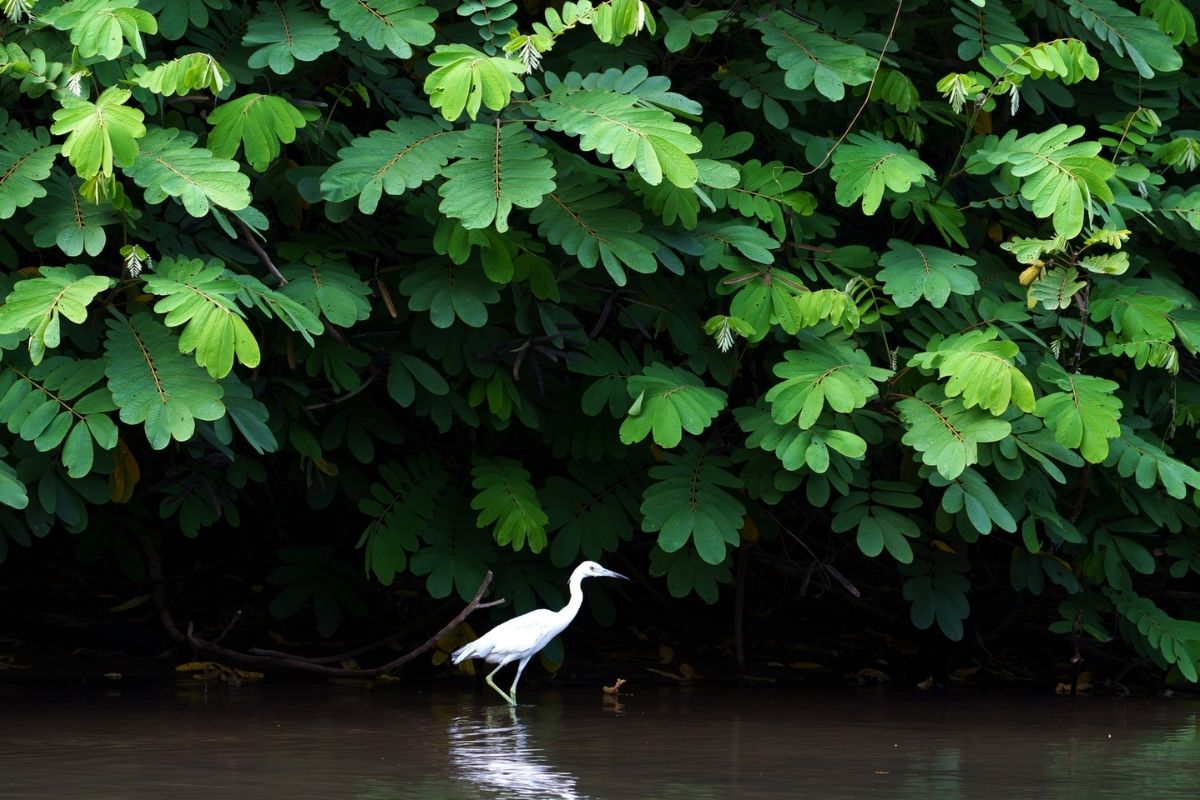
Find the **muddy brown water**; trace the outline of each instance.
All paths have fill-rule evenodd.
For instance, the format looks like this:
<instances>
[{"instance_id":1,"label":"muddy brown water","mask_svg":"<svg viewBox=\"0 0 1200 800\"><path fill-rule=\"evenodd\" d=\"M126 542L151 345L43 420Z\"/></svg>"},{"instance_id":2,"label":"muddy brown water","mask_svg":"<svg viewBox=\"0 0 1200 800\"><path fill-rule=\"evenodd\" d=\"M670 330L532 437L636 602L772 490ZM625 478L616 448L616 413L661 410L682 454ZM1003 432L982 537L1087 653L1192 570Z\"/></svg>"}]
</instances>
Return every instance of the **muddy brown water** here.
<instances>
[{"instance_id":1,"label":"muddy brown water","mask_svg":"<svg viewBox=\"0 0 1200 800\"><path fill-rule=\"evenodd\" d=\"M506 798L713 800L727 798L912 798L918 800L1005 798L1200 798L1200 701L1193 699L1120 700L1093 698L926 697L696 689L636 689L614 704L597 691L528 689L517 709L502 706L492 694L246 687L148 696L136 694L39 695L0 693L0 798L7 800L181 800L223 798L351 798L362 800Z\"/></svg>"}]
</instances>

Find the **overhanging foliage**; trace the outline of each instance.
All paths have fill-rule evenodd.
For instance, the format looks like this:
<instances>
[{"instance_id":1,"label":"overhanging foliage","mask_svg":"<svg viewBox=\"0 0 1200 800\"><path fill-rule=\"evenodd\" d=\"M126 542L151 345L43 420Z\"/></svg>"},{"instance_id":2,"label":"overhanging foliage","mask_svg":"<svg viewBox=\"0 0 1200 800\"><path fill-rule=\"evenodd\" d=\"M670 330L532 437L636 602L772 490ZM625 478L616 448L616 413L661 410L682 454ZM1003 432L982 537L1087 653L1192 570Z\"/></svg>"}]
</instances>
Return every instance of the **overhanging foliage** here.
<instances>
[{"instance_id":1,"label":"overhanging foliage","mask_svg":"<svg viewBox=\"0 0 1200 800\"><path fill-rule=\"evenodd\" d=\"M433 597L468 596L489 567L520 609L556 595L552 569L618 552L679 595L717 602L745 541L776 550L804 533L811 551L908 604L912 623L963 638L986 564L1011 564L1012 591L1056 597L1062 618L1038 620L1065 634L1115 630L1149 660L1196 681L1200 609L1169 589L1199 572L1200 297L1190 267L1200 249L1200 146L1195 21L1186 3L1052 2L748 3L543 2L19 0L0 4L0 455L0 501L24 528L0 527L0 559L38 538L86 530L130 567L139 537L214 536L283 486L341 528L262 534L276 554L274 613L286 617L311 604L322 634L361 609L365 582L420 581Z\"/></svg>"}]
</instances>

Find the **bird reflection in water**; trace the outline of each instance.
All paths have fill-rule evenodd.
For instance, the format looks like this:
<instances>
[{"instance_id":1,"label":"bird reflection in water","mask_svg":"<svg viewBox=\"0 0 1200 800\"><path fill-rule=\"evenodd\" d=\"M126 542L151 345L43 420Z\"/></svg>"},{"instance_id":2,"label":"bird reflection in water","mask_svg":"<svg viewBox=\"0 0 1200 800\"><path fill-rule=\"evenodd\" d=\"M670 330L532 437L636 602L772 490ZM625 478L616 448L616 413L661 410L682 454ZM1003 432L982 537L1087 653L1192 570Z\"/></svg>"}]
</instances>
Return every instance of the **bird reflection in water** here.
<instances>
[{"instance_id":1,"label":"bird reflection in water","mask_svg":"<svg viewBox=\"0 0 1200 800\"><path fill-rule=\"evenodd\" d=\"M529 734L515 707L484 708L479 716L454 718L448 728L449 756L457 775L473 784L483 797L517 798L559 798L563 800L585 800L576 790L577 778L570 773L558 770L549 765L542 750L529 742Z\"/></svg>"}]
</instances>

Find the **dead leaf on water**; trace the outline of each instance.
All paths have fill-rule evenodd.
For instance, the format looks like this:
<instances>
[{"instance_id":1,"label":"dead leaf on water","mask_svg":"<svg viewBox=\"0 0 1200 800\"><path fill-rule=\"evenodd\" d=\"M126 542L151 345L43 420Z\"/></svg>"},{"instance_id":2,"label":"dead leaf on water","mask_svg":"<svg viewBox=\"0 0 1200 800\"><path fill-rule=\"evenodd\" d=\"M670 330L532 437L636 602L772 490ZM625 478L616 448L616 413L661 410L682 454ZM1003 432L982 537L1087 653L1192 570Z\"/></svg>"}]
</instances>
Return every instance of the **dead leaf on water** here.
<instances>
[{"instance_id":1,"label":"dead leaf on water","mask_svg":"<svg viewBox=\"0 0 1200 800\"><path fill-rule=\"evenodd\" d=\"M659 663L664 665L669 663L674 660L675 654L673 650L670 646L663 644L658 647Z\"/></svg>"}]
</instances>

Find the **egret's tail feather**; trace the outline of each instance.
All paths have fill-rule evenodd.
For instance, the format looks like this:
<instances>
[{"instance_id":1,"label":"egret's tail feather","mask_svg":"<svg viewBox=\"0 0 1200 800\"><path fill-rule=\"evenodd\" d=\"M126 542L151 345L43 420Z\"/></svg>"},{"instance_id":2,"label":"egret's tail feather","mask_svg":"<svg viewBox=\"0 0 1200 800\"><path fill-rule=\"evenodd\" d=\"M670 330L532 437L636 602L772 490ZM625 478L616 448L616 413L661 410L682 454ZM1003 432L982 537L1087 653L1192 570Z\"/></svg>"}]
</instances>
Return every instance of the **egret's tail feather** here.
<instances>
[{"instance_id":1,"label":"egret's tail feather","mask_svg":"<svg viewBox=\"0 0 1200 800\"><path fill-rule=\"evenodd\" d=\"M451 663L456 665L469 658L473 657L475 646L476 643L472 642L454 651L451 655Z\"/></svg>"}]
</instances>

